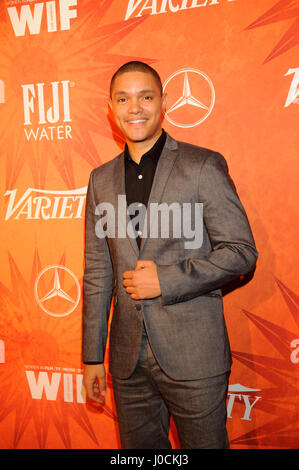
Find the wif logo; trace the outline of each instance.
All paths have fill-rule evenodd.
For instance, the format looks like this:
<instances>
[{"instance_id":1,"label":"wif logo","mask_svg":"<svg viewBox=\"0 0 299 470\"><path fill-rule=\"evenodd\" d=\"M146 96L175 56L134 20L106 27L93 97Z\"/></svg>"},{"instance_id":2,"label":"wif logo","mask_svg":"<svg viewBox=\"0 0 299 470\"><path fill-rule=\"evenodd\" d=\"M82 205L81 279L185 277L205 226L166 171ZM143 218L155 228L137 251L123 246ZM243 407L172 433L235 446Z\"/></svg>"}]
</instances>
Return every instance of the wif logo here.
<instances>
[{"instance_id":1,"label":"wif logo","mask_svg":"<svg viewBox=\"0 0 299 470\"><path fill-rule=\"evenodd\" d=\"M4 81L2 80L0 80L0 104L6 103L5 102L5 88Z\"/></svg>"},{"instance_id":2,"label":"wif logo","mask_svg":"<svg viewBox=\"0 0 299 470\"><path fill-rule=\"evenodd\" d=\"M41 400L44 396L47 400L56 401L58 397L58 393L62 382L64 402L76 402L81 404L86 402L84 389L83 386L83 375L81 374L64 373L58 372L52 372L49 377L49 372L44 371L38 372L36 377L35 371L25 371L32 399ZM54 369L50 365L47 369ZM74 388L76 390L76 394L74 398ZM61 368L57 367L55 369L59 370Z\"/></svg>"},{"instance_id":3,"label":"wif logo","mask_svg":"<svg viewBox=\"0 0 299 470\"><path fill-rule=\"evenodd\" d=\"M10 18L13 29L16 36L24 36L27 28L31 36L32 35L39 34L41 31L43 17L46 16L47 32L54 32L58 31L58 17L60 20L60 31L70 30L70 20L77 17L77 10L70 8L77 5L77 0L59 0L59 9L56 5L56 1L52 0L45 3L35 3L33 7L30 5L22 5L19 11L18 11L17 7L11 7L7 8L8 14Z\"/></svg>"}]
</instances>

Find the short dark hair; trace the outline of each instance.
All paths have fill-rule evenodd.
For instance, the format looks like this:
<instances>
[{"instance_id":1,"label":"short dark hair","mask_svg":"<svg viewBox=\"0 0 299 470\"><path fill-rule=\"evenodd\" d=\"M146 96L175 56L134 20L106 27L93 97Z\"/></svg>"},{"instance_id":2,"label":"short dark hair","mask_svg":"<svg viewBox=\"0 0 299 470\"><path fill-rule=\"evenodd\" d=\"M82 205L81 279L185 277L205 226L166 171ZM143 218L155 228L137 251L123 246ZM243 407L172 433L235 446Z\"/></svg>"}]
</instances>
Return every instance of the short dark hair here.
<instances>
[{"instance_id":1,"label":"short dark hair","mask_svg":"<svg viewBox=\"0 0 299 470\"><path fill-rule=\"evenodd\" d=\"M127 72L139 72L148 73L152 75L156 81L157 84L160 90L161 95L162 97L163 92L163 88L162 84L161 79L157 71L147 64L143 62L139 61L131 61L124 64L116 71L112 77L110 84L110 98L112 95L112 91L113 87L116 77Z\"/></svg>"}]
</instances>

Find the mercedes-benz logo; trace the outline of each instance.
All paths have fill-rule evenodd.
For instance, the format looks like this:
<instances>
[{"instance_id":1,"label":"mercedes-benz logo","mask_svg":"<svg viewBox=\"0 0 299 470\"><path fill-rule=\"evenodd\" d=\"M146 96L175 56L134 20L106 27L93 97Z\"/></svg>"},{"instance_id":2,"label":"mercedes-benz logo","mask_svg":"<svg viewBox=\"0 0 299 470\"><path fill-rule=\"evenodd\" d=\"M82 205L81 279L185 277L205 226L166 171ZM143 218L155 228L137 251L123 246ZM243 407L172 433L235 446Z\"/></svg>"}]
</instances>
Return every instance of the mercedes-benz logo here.
<instances>
[{"instance_id":1,"label":"mercedes-benz logo","mask_svg":"<svg viewBox=\"0 0 299 470\"><path fill-rule=\"evenodd\" d=\"M168 93L167 94L171 101L173 96L177 95L179 86L182 91L181 97L180 95L165 113L165 118L171 123L176 126L184 128L188 128L196 126L202 123L209 115L214 107L215 99L215 90L212 81L206 74L199 70L191 68L184 68L174 73L168 77L163 86L163 91Z\"/></svg>"},{"instance_id":2,"label":"mercedes-benz logo","mask_svg":"<svg viewBox=\"0 0 299 470\"><path fill-rule=\"evenodd\" d=\"M52 316L57 317L65 317L74 311L78 304L80 299L80 286L76 277L72 272L72 271L64 266L53 265L47 267L40 272L36 280L34 289L36 300L43 311Z\"/></svg>"}]
</instances>

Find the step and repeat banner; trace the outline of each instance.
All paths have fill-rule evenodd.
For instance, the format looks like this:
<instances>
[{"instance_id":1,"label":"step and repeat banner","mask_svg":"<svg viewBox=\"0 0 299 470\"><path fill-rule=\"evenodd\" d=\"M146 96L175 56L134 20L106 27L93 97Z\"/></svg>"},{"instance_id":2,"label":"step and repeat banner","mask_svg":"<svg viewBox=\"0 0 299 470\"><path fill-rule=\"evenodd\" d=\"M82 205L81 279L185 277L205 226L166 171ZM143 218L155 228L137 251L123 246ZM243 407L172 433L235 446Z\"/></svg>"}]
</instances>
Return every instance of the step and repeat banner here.
<instances>
[{"instance_id":1,"label":"step and repeat banner","mask_svg":"<svg viewBox=\"0 0 299 470\"><path fill-rule=\"evenodd\" d=\"M105 406L96 406L86 400L82 386L83 366L81 358L84 215L87 183L92 169L114 158L124 146L123 138L114 123L108 107L110 77L120 65L130 60L142 60L153 66L160 74L169 102L162 127L174 138L216 150L224 155L251 223L260 256L254 276L224 290L224 307L233 355L233 361L227 398L228 426L231 448L299 448L299 356L298 225L297 174L299 99L299 2L293 0L0 0L0 183L1 187L0 346L0 448L116 449L120 447L110 374ZM174 448L180 448L173 423L170 435Z\"/></svg>"}]
</instances>

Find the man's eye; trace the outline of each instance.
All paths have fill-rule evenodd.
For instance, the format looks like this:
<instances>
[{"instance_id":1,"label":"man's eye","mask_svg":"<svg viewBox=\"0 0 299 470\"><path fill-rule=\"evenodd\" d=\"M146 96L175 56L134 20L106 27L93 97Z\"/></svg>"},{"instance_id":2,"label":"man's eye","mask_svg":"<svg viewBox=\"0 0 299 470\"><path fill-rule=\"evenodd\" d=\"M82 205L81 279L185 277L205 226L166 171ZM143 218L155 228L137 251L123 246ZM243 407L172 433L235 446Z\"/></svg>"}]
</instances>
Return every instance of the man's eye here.
<instances>
[{"instance_id":1,"label":"man's eye","mask_svg":"<svg viewBox=\"0 0 299 470\"><path fill-rule=\"evenodd\" d=\"M118 102L123 103L127 102L126 101L126 98L120 98L119 97Z\"/></svg>"},{"instance_id":2,"label":"man's eye","mask_svg":"<svg viewBox=\"0 0 299 470\"><path fill-rule=\"evenodd\" d=\"M147 100L152 100L152 97L150 96L145 96L144 99Z\"/></svg>"}]
</instances>

